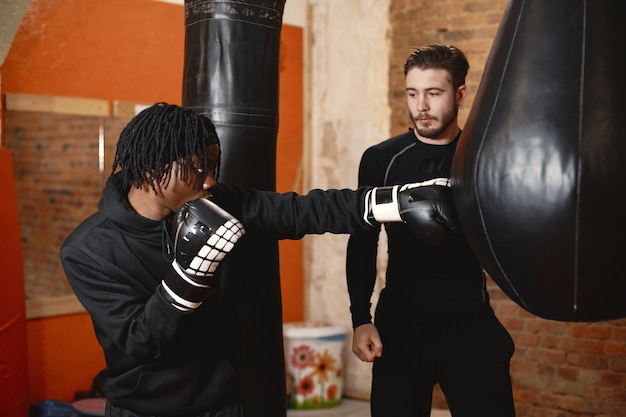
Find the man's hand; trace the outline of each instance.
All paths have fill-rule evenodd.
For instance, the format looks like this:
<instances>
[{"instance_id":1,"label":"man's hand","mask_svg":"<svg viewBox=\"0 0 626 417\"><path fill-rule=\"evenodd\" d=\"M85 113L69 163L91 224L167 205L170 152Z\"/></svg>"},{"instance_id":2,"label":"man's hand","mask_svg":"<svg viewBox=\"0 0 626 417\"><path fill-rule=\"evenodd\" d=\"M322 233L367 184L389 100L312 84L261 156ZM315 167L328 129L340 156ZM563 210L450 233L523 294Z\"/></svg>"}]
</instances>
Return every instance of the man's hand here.
<instances>
[{"instance_id":1,"label":"man's hand","mask_svg":"<svg viewBox=\"0 0 626 417\"><path fill-rule=\"evenodd\" d=\"M368 323L358 326L354 330L352 349L353 353L361 360L367 362L372 362L377 357L381 357L383 348L382 343L377 329L372 323Z\"/></svg>"}]
</instances>

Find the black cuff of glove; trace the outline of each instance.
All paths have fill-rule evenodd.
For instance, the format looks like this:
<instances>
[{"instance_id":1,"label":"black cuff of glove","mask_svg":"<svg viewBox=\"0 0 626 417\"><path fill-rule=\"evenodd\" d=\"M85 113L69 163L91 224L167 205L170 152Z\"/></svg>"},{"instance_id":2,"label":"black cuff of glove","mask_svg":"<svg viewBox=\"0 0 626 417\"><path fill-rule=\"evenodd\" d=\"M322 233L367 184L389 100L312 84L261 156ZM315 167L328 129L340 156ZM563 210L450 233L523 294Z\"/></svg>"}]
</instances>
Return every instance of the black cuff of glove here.
<instances>
[{"instance_id":1,"label":"black cuff of glove","mask_svg":"<svg viewBox=\"0 0 626 417\"><path fill-rule=\"evenodd\" d=\"M215 288L207 285L200 286L192 284L193 280L188 281L172 270L169 275L162 281L163 292L167 300L175 307L183 311L190 311L200 306L209 296L215 292Z\"/></svg>"}]
</instances>

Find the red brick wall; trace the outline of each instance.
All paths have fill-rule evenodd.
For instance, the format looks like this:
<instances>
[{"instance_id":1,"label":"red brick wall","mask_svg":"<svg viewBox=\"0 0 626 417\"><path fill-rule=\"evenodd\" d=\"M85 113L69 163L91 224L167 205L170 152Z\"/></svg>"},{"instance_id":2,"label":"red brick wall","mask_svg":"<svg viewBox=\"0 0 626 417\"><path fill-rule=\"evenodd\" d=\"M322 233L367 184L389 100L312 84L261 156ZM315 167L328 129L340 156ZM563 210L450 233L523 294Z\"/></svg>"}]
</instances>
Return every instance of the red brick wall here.
<instances>
[{"instance_id":1,"label":"red brick wall","mask_svg":"<svg viewBox=\"0 0 626 417\"><path fill-rule=\"evenodd\" d=\"M16 163L15 178L23 255L25 295L28 300L72 294L59 260L59 249L64 239L81 221L96 210L96 205L101 196L101 190L111 168L112 160L104 161L102 173L99 166L99 149L100 131L108 150L114 146L123 126L127 123L127 119L69 115L41 112L7 111L5 117L6 148L10 149Z\"/></svg>"},{"instance_id":2,"label":"red brick wall","mask_svg":"<svg viewBox=\"0 0 626 417\"><path fill-rule=\"evenodd\" d=\"M547 320L530 315L510 300L494 283L490 281L489 290L496 313L515 340L516 349L511 366L517 417L622 417L626 415L626 320L592 323L566 323ZM466 53L471 67L466 81L470 91L469 99L459 113L461 124L465 122L473 101L488 54L507 2L503 0L391 0L390 104L392 108L391 127L394 134L405 131L410 126L404 98L404 78L402 67L406 58L414 47L431 42L454 44ZM434 404L438 407L446 407L445 399L438 388L435 392Z\"/></svg>"}]
</instances>

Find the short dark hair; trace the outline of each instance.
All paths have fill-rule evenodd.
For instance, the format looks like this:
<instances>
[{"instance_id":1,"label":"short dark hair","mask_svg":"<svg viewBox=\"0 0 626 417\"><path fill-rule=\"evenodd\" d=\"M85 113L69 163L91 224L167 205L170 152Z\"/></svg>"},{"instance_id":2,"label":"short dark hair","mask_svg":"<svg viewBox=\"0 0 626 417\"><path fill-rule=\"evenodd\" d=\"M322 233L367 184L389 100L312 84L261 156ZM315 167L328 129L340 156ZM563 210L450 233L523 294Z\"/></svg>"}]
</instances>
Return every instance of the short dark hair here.
<instances>
[{"instance_id":1,"label":"short dark hair","mask_svg":"<svg viewBox=\"0 0 626 417\"><path fill-rule=\"evenodd\" d=\"M133 184L140 189L146 181L146 177L152 188L156 192L155 183L167 178L166 188L171 178L171 163L177 160L178 166L175 175L186 181L190 175L195 175L197 168L207 172L209 161L206 151L209 145L220 143L213 123L206 117L191 109L186 109L176 105L159 102L139 112L123 129L118 140L111 175L113 175L119 166L123 187L128 190ZM217 169L214 173L217 179L218 161L214 161ZM196 176L196 182L201 181L200 177ZM193 161L194 154L198 159Z\"/></svg>"},{"instance_id":2,"label":"short dark hair","mask_svg":"<svg viewBox=\"0 0 626 417\"><path fill-rule=\"evenodd\" d=\"M421 69L443 69L449 72L452 77L452 84L455 89L465 84L465 80L469 67L468 60L462 51L456 47L451 45L435 44L429 44L429 45L415 49L406 60L404 67L404 71L405 77L412 68L417 67Z\"/></svg>"}]
</instances>

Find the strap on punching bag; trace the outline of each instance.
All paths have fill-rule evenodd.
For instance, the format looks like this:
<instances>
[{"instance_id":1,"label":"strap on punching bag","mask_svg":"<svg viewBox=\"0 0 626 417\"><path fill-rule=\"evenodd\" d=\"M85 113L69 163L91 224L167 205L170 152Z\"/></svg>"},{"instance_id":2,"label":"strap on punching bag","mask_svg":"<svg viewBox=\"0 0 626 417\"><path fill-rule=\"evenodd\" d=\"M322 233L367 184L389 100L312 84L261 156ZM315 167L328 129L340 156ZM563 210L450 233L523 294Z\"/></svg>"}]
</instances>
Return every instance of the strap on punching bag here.
<instances>
[{"instance_id":1,"label":"strap on punching bag","mask_svg":"<svg viewBox=\"0 0 626 417\"><path fill-rule=\"evenodd\" d=\"M278 123L279 51L283 12L285 0L241 0L235 1L185 0L185 19L186 29L182 104L205 115L214 123L221 145L221 161L219 181L223 183L235 183L245 187L275 191L276 173L276 146ZM246 415L275 417L286 415L285 363L283 349L281 296L277 241L248 239L239 246L236 254L231 255L221 272L225 302L233 306L237 321L235 332L239 332L239 358Z\"/></svg>"}]
</instances>

